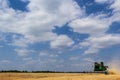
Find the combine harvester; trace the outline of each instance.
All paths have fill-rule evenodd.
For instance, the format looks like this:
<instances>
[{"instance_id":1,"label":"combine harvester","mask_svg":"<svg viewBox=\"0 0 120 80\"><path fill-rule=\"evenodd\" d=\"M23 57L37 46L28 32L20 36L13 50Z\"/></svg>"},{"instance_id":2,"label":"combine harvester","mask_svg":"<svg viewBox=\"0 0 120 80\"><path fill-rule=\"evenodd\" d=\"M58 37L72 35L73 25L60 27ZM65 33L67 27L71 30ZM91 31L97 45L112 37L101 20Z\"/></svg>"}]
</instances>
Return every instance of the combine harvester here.
<instances>
[{"instance_id":1,"label":"combine harvester","mask_svg":"<svg viewBox=\"0 0 120 80\"><path fill-rule=\"evenodd\" d=\"M95 62L94 65L94 73L103 73L108 74L109 73L107 69L108 69L108 66L105 66L103 62L97 63L99 62Z\"/></svg>"}]
</instances>

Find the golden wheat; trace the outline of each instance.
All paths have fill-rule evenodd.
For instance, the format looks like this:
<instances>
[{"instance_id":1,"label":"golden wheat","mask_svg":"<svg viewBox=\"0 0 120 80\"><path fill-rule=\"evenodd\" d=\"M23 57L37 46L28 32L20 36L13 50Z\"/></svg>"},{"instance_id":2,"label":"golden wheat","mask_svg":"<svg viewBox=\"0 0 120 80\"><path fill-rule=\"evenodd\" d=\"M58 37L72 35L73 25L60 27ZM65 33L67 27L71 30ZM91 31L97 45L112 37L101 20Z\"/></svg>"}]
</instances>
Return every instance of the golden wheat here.
<instances>
[{"instance_id":1,"label":"golden wheat","mask_svg":"<svg viewBox=\"0 0 120 80\"><path fill-rule=\"evenodd\" d=\"M73 73L68 73L70 74L66 73L0 73L0 80L120 80L120 75L118 74L113 74L115 75L111 74L113 75L109 74L111 75L97 74L87 74Z\"/></svg>"}]
</instances>

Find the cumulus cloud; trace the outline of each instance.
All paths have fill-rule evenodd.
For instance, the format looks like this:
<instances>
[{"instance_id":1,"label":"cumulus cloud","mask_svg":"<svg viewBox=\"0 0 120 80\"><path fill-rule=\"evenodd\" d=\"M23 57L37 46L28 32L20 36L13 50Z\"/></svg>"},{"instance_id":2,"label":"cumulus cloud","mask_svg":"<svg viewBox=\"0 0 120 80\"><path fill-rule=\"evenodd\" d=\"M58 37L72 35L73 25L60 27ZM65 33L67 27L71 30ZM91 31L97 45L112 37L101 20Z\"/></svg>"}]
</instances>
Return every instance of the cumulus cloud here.
<instances>
[{"instance_id":1,"label":"cumulus cloud","mask_svg":"<svg viewBox=\"0 0 120 80\"><path fill-rule=\"evenodd\" d=\"M64 47L68 47L72 45L74 42L66 36L59 36L52 32L52 31L54 28L54 26L61 26L72 20L78 18L80 15L81 17L83 12L82 10L75 1L71 0L48 0L21 0L24 1L29 1L29 2L26 8L27 8L28 12L23 12L18 10L14 10L14 9L9 7L9 1L7 0L0 0L0 31L5 33L10 32L8 33L13 33L22 35L24 37L18 38L13 38L13 40L9 45L15 46L20 48L22 49L15 49L19 56L26 56L26 55L31 52L27 50L26 47L28 47L29 44L32 44L38 42L50 42L52 48Z\"/></svg>"},{"instance_id":2,"label":"cumulus cloud","mask_svg":"<svg viewBox=\"0 0 120 80\"><path fill-rule=\"evenodd\" d=\"M111 16L112 19L110 20L115 21L120 21L120 19L117 17L120 16L119 14L120 10L119 6L120 7L119 3L120 5L120 0L95 0L95 2L100 3L106 3L111 5L107 8L114 10L112 11L113 15L114 16Z\"/></svg>"},{"instance_id":3,"label":"cumulus cloud","mask_svg":"<svg viewBox=\"0 0 120 80\"><path fill-rule=\"evenodd\" d=\"M119 40L120 42L120 35L104 34L106 35L94 36L95 37L90 37L87 39L85 39L87 40L81 43L80 44L81 47L89 47L87 51L85 51L85 54L96 53L98 53L100 49L105 48L118 44L120 44Z\"/></svg>"},{"instance_id":4,"label":"cumulus cloud","mask_svg":"<svg viewBox=\"0 0 120 80\"><path fill-rule=\"evenodd\" d=\"M120 8L118 7L120 7L119 3L120 5L120 0L114 0L113 4L109 7L115 10L113 11L115 12L119 11L120 13Z\"/></svg>"},{"instance_id":5,"label":"cumulus cloud","mask_svg":"<svg viewBox=\"0 0 120 80\"><path fill-rule=\"evenodd\" d=\"M29 14L28 12L25 18L25 21L27 21L27 23L25 22L24 21L25 25L22 25L26 27L25 29L25 31L26 29L25 34L27 34L31 37L32 37L37 40L40 41L46 41L53 40L56 36L53 32L52 34L52 30L57 24L57 26L61 26L67 22L73 19L79 17L77 16L81 15L81 11L79 7L78 7L76 3L71 0L67 1L68 0L60 0L62 1L52 0L47 1L45 0L38 0L40 1L34 0L30 0L30 2L27 7L30 12ZM67 9L67 13L66 11ZM32 24L33 23L35 24Z\"/></svg>"},{"instance_id":6,"label":"cumulus cloud","mask_svg":"<svg viewBox=\"0 0 120 80\"><path fill-rule=\"evenodd\" d=\"M17 10L17 11L9 7L9 3L8 0L0 0L0 26L1 32L8 32L20 34L24 36L23 38L18 39L14 39L12 45L20 47L24 47L24 48L28 46L28 44L38 42L50 42L50 47L55 49L58 48L60 49L72 46L74 43L68 36L62 35L59 36L52 32L52 31L54 28L54 26L60 26L60 27L68 22L70 22L69 25L73 30L75 32L88 34L91 36L80 44L80 47L88 47L88 50L84 52L87 54L90 53L95 53L99 51L99 49L107 47L113 45L118 44L119 36L120 35L116 35L106 34L105 33L109 28L109 27L112 23L116 21L120 21L120 20L118 16L120 16L119 12L120 10L119 5L118 5L120 1L118 0L113 1L113 2L109 8L112 9L113 9L114 15L109 17L106 17L106 14L93 14L88 16L84 16L83 18L84 13L84 9L83 11L74 0L29 0L21 0L24 1L29 1L29 3L26 8L28 9L28 12L24 12ZM105 0L95 0L95 2L100 3L104 3L109 2L111 1ZM107 43L105 47L104 43ZM112 43L108 44L110 41ZM25 53L28 53L26 50ZM20 51L18 50L17 50L18 52Z\"/></svg>"},{"instance_id":7,"label":"cumulus cloud","mask_svg":"<svg viewBox=\"0 0 120 80\"><path fill-rule=\"evenodd\" d=\"M59 35L61 36L58 36L55 40L51 41L50 46L51 44L51 48L58 48L59 49L69 47L73 45L74 43L68 36L64 35Z\"/></svg>"},{"instance_id":8,"label":"cumulus cloud","mask_svg":"<svg viewBox=\"0 0 120 80\"><path fill-rule=\"evenodd\" d=\"M116 22L120 22L120 18L117 16L120 16L120 7L119 3L120 5L120 0L114 0L113 4L111 4L110 9L113 9L113 16L111 18L112 21Z\"/></svg>"},{"instance_id":9,"label":"cumulus cloud","mask_svg":"<svg viewBox=\"0 0 120 80\"><path fill-rule=\"evenodd\" d=\"M13 41L10 43L8 44L10 45L20 47L24 48L28 47L28 45L33 43L34 42L30 40L23 37L18 39L14 38L13 37Z\"/></svg>"},{"instance_id":10,"label":"cumulus cloud","mask_svg":"<svg viewBox=\"0 0 120 80\"><path fill-rule=\"evenodd\" d=\"M33 50L23 49L25 48L21 49L15 49L15 50L18 55L24 57L29 55L27 54L33 53L31 52L35 52Z\"/></svg>"},{"instance_id":11,"label":"cumulus cloud","mask_svg":"<svg viewBox=\"0 0 120 80\"><path fill-rule=\"evenodd\" d=\"M2 1L4 0L0 0L0 9L8 8L9 7L8 4L9 3L8 0L6 0Z\"/></svg>"},{"instance_id":12,"label":"cumulus cloud","mask_svg":"<svg viewBox=\"0 0 120 80\"><path fill-rule=\"evenodd\" d=\"M37 69L46 69L46 70L55 68L55 71L58 67L59 68L58 70L62 68L67 68L71 70L75 69L80 70L80 67L86 68L84 67L90 65L93 61L94 63L94 59L84 56L83 58L79 56L74 56L67 58L71 61L73 62L80 61L81 59L81 64L77 63L67 63L67 60L59 57L60 54L63 53L61 49L64 49L73 47L73 45L78 46L81 50L83 47L85 51L84 54L88 54L97 53L101 50L100 49L109 47L118 44L120 44L120 35L118 34L109 34L105 32L109 29L109 27L113 22L120 21L120 18L117 16L120 16L120 10L119 5L120 1L118 0L95 0L96 3L100 3L100 5L104 4L105 3L110 3L109 9L113 9L112 15L108 16L107 14L97 13L98 14L84 15L86 14L84 10L82 10L86 8L82 8L75 1L75 0L20 0L25 2L29 1L28 6L27 4L26 9L29 11L23 12L18 10L14 10L14 9L9 7L9 3L8 0L0 0L0 36L0 40L5 40L6 39L1 33L8 33L21 34L16 36L14 34L12 38L13 40L8 44L16 47L15 51L18 55L19 56L23 57L23 61L25 61L24 66L23 64L21 65L25 67L27 66L28 67L32 65L32 68ZM61 27L65 24L67 23L68 21L68 26L72 28L72 31L79 33L86 34L91 35L77 45L73 43L76 43L70 38L66 35L56 35L58 34L52 32L54 28L54 26L58 26ZM30 58L33 56L27 56L30 54L35 52L32 50L28 50L29 44L33 44L37 42L41 42L40 43L46 42L50 44L50 48L56 50L60 49L60 50L59 54L53 53L47 50L38 52L39 58L34 60L34 58ZM5 60L1 61L0 62L1 63L9 63L9 61ZM82 61L87 63L83 65ZM73 69L68 68L70 67Z\"/></svg>"},{"instance_id":13,"label":"cumulus cloud","mask_svg":"<svg viewBox=\"0 0 120 80\"><path fill-rule=\"evenodd\" d=\"M50 1L44 0L29 0L29 4L27 6L28 12L15 11L14 9L7 7L5 10L0 9L0 15L1 13L0 20L0 25L1 31L8 32L18 33L24 35L25 37L25 38L33 40L35 42L47 41L54 40L57 36L56 34L52 32L52 29L54 29L54 26L59 25L57 26L61 26L67 22L76 18L81 15L82 15L82 11L75 1L71 0L63 0L59 1L55 0L48 0ZM5 5L9 6L8 5L6 2L6 0L3 1L1 0L2 8L4 8L7 6Z\"/></svg>"},{"instance_id":14,"label":"cumulus cloud","mask_svg":"<svg viewBox=\"0 0 120 80\"><path fill-rule=\"evenodd\" d=\"M108 17L105 16L108 14L104 14L98 13L100 14L94 14L81 18L74 20L70 23L69 24L69 25L73 30L74 31L79 33L88 34L91 36L87 38L87 39L80 43L79 47L82 48L87 48L87 49L84 53L84 54L97 53L101 50L99 49L105 48L118 44L120 44L119 42L120 38L120 35L118 34L114 34L114 35L109 33L108 35L106 32L109 28L111 24L112 25L113 22L120 22L120 19L117 17L120 16L119 12L120 10L119 5L118 5L120 1L118 0L113 0L115 1L111 0L112 1L106 0L95 0L95 2L100 3L110 3L109 9L113 9L113 15L112 15Z\"/></svg>"},{"instance_id":15,"label":"cumulus cloud","mask_svg":"<svg viewBox=\"0 0 120 80\"><path fill-rule=\"evenodd\" d=\"M103 19L99 18L102 16L97 16L93 15L95 16L89 16L84 18L78 19L77 19L73 21L68 25L72 28L74 28L72 29L76 32L88 34L93 35L98 35L103 33L106 32L106 31L109 27L110 23L108 19L101 18Z\"/></svg>"}]
</instances>

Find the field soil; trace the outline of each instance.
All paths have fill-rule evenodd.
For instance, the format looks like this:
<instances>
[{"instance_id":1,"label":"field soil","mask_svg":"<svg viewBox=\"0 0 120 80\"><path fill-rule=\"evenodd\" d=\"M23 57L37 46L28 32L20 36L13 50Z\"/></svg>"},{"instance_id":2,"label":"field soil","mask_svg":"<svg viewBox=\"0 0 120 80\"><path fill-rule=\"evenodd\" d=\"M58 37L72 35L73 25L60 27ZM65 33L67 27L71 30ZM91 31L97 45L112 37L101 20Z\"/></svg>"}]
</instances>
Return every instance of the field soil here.
<instances>
[{"instance_id":1,"label":"field soil","mask_svg":"<svg viewBox=\"0 0 120 80\"><path fill-rule=\"evenodd\" d=\"M0 80L120 80L120 75L118 74L111 74L107 75L103 74L89 74L75 73L0 73Z\"/></svg>"}]
</instances>

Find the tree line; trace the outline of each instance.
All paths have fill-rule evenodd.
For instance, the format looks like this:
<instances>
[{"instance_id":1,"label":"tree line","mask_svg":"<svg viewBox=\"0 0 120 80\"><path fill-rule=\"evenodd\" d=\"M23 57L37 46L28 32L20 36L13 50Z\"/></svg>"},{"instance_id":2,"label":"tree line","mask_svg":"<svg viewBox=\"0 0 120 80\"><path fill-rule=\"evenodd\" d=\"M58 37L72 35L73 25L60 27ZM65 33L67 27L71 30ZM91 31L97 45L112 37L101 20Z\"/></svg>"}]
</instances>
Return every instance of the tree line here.
<instances>
[{"instance_id":1,"label":"tree line","mask_svg":"<svg viewBox=\"0 0 120 80\"><path fill-rule=\"evenodd\" d=\"M1 70L0 73L7 73L11 72L16 73L88 73L84 71L78 72L71 72L73 71L69 72L59 71L32 71L22 70L24 71L16 70Z\"/></svg>"}]
</instances>

